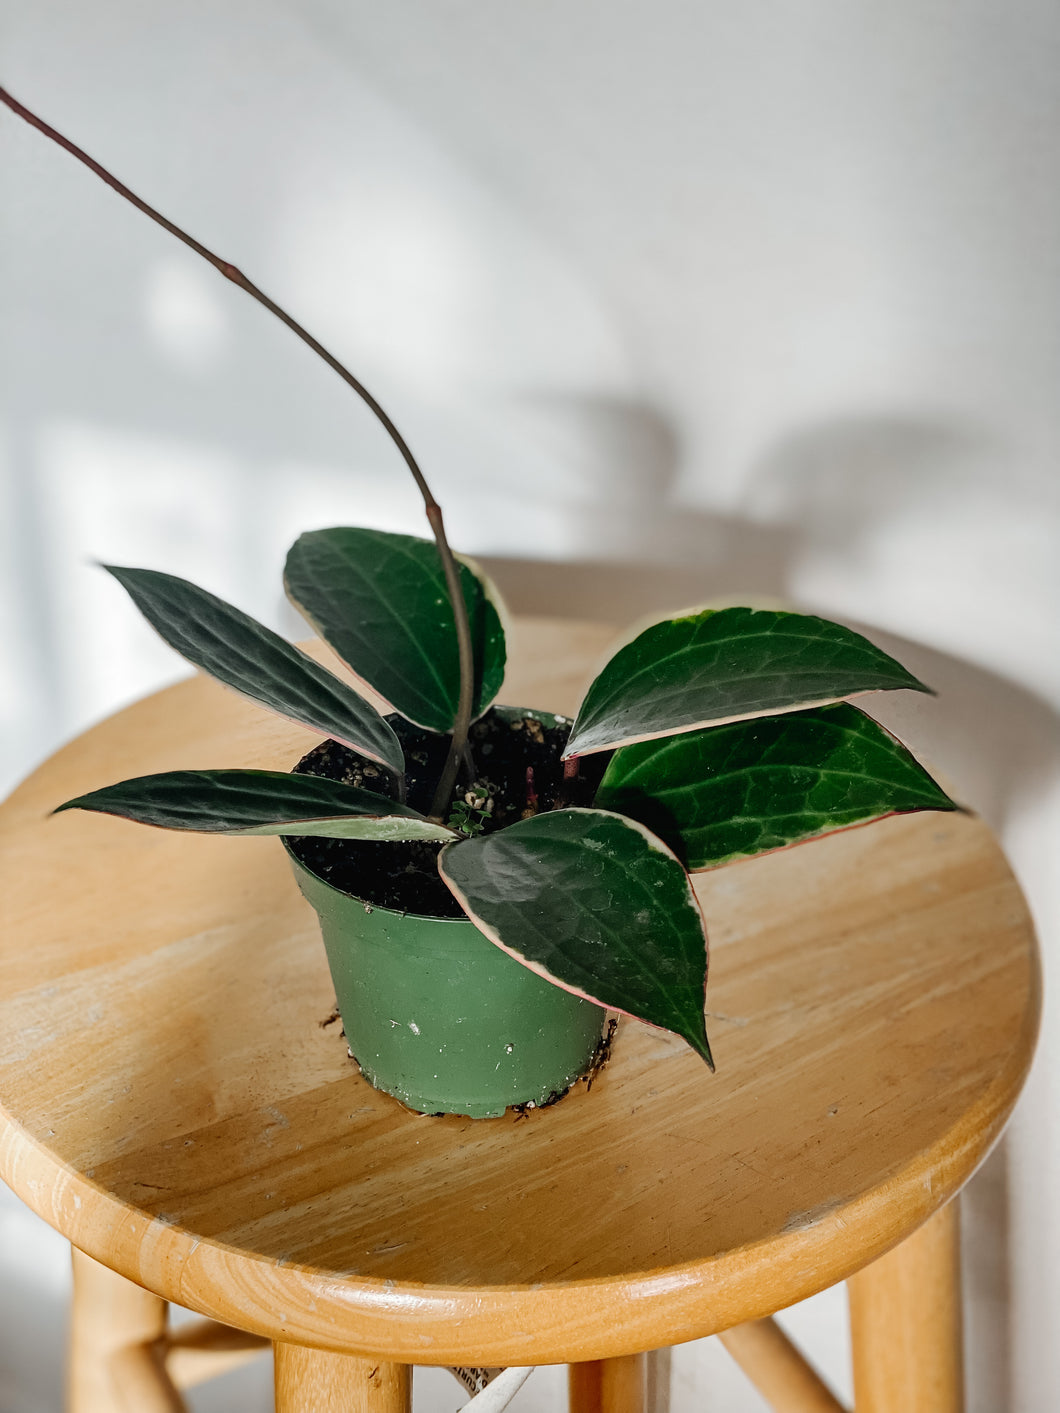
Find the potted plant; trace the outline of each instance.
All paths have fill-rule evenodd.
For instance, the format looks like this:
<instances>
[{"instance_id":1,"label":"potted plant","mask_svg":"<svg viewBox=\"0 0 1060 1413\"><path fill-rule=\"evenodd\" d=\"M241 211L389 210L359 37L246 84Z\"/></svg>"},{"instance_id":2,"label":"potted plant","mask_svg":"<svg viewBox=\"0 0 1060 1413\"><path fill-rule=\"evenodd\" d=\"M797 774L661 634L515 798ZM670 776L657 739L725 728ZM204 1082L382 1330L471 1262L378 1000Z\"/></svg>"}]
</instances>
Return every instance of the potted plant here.
<instances>
[{"instance_id":1,"label":"potted plant","mask_svg":"<svg viewBox=\"0 0 1060 1413\"><path fill-rule=\"evenodd\" d=\"M495 706L506 664L503 614L496 591L475 564L452 553L438 504L397 427L361 383L247 278L142 202L99 165L0 89L0 98L280 317L362 397L388 431L422 492L433 540L344 526L304 534L289 552L284 580L289 596L327 645L393 709L380 714L356 688L240 610L180 578L146 569L107 566L167 643L216 680L326 738L290 772L242 770L178 771L112 784L59 806L106 812L165 828L283 836L300 886L320 917L350 1051L370 1080L420 1111L492 1116L511 1104L545 1104L598 1063L605 1010L622 1012L679 1035L713 1068L703 1012L708 942L690 875L902 811L957 808L902 745L845 698L869 691L926 687L860 634L812 615L739 608L698 611L642 626L608 661L590 686L573 722L530 709Z\"/></svg>"}]
</instances>

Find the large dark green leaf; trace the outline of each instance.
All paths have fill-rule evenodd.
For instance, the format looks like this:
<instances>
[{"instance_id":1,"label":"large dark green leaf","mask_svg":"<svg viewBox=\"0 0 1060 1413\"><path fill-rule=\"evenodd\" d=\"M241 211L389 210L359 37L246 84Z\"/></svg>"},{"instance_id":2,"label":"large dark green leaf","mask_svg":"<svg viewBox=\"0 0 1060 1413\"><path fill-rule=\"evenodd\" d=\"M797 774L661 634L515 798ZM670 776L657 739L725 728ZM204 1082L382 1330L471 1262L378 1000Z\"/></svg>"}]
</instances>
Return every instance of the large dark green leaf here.
<instances>
[{"instance_id":1,"label":"large dark green leaf","mask_svg":"<svg viewBox=\"0 0 1060 1413\"><path fill-rule=\"evenodd\" d=\"M785 612L736 607L668 620L650 626L615 654L589 688L568 742L566 756L584 754L695 729L706 725L820 705L863 692L900 688L930 691L898 663L859 634L821 618Z\"/></svg>"},{"instance_id":2,"label":"large dark green leaf","mask_svg":"<svg viewBox=\"0 0 1060 1413\"><path fill-rule=\"evenodd\" d=\"M452 729L459 695L459 665L455 623L439 553L433 541L367 529L341 527L304 533L288 551L284 579L289 598L314 628L360 678L377 691L406 719L433 732L446 733ZM505 670L505 636L497 606L496 590L477 567L461 560L460 575L472 633L476 672L474 715L483 714L499 691Z\"/></svg>"},{"instance_id":3,"label":"large dark green leaf","mask_svg":"<svg viewBox=\"0 0 1060 1413\"><path fill-rule=\"evenodd\" d=\"M378 840L452 840L454 832L433 824L409 807L372 792L318 776L255 770L172 771L129 780L68 800L54 812L77 808L116 815L146 824L173 829L237 835L307 835Z\"/></svg>"},{"instance_id":4,"label":"large dark green leaf","mask_svg":"<svg viewBox=\"0 0 1060 1413\"><path fill-rule=\"evenodd\" d=\"M441 876L482 933L527 966L565 989L680 1034L713 1068L703 1014L707 951L702 917L687 874L668 848L643 827L616 814L596 809L564 809L541 814L487 836L450 845L438 856Z\"/></svg>"},{"instance_id":5,"label":"large dark green leaf","mask_svg":"<svg viewBox=\"0 0 1060 1413\"><path fill-rule=\"evenodd\" d=\"M876 722L852 706L842 704L774 717L740 722L624 747L612 756L598 791L595 803L643 822L671 846L690 869L697 870L775 850L812 837L900 812L958 808L906 749Z\"/></svg>"},{"instance_id":6,"label":"large dark green leaf","mask_svg":"<svg viewBox=\"0 0 1060 1413\"><path fill-rule=\"evenodd\" d=\"M109 572L126 588L134 602L165 642L197 667L253 701L347 745L400 774L405 768L400 742L391 727L362 696L292 644L216 596L180 578L156 571L105 565Z\"/></svg>"}]
</instances>

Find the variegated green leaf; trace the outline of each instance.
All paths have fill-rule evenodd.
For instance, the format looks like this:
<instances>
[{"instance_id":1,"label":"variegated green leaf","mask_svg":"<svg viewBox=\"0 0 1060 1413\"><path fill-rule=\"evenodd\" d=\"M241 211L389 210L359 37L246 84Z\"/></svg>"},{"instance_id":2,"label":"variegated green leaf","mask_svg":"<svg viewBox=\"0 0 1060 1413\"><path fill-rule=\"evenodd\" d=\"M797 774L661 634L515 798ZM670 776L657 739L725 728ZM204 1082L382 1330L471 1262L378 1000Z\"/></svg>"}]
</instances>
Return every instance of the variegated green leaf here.
<instances>
[{"instance_id":1,"label":"variegated green leaf","mask_svg":"<svg viewBox=\"0 0 1060 1413\"><path fill-rule=\"evenodd\" d=\"M168 772L127 780L67 801L55 813L75 808L110 814L164 828L236 835L308 835L375 840L453 840L455 832L430 822L409 807L378 794L323 777L258 770L231 769Z\"/></svg>"},{"instance_id":2,"label":"variegated green leaf","mask_svg":"<svg viewBox=\"0 0 1060 1413\"><path fill-rule=\"evenodd\" d=\"M136 605L167 644L204 672L259 704L338 741L401 774L405 765L399 741L392 728L361 695L295 646L220 598L178 577L156 571L104 565L131 595Z\"/></svg>"},{"instance_id":3,"label":"variegated green leaf","mask_svg":"<svg viewBox=\"0 0 1060 1413\"><path fill-rule=\"evenodd\" d=\"M841 704L797 713L730 724L624 747L611 758L596 796L596 804L639 820L666 841L691 870L699 870L783 848L793 843L900 812L958 808L901 743L868 716L849 705Z\"/></svg>"},{"instance_id":4,"label":"variegated green leaf","mask_svg":"<svg viewBox=\"0 0 1060 1413\"><path fill-rule=\"evenodd\" d=\"M479 930L529 968L569 991L679 1034L713 1067L703 1018L707 949L702 917L687 874L670 850L646 829L622 816L597 809L562 809L541 814L489 835L451 845L439 854L440 874Z\"/></svg>"},{"instance_id":5,"label":"variegated green leaf","mask_svg":"<svg viewBox=\"0 0 1060 1413\"><path fill-rule=\"evenodd\" d=\"M650 626L615 654L592 683L577 716L565 756L594 752L721 723L821 705L863 692L901 688L930 691L897 662L856 632L818 617L778 611L736 607L667 620Z\"/></svg>"},{"instance_id":6,"label":"variegated green leaf","mask_svg":"<svg viewBox=\"0 0 1060 1413\"><path fill-rule=\"evenodd\" d=\"M432 540L354 527L340 527L303 533L288 553L284 578L288 596L311 625L361 679L377 691L406 719L436 733L450 732L457 708L460 680L455 623L439 552ZM474 715L481 715L495 698L504 676L506 648L496 589L471 561L460 560L460 575L471 628L475 663Z\"/></svg>"}]
</instances>

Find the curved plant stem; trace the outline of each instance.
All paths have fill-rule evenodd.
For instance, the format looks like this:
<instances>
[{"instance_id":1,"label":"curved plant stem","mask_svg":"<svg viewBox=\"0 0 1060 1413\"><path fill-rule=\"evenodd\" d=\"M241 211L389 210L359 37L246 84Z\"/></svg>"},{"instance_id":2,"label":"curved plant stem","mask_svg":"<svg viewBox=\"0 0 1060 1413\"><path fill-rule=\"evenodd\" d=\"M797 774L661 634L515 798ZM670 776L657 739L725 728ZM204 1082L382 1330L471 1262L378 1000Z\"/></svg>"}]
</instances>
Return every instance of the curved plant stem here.
<instances>
[{"instance_id":1,"label":"curved plant stem","mask_svg":"<svg viewBox=\"0 0 1060 1413\"><path fill-rule=\"evenodd\" d=\"M474 667L469 617L460 582L459 571L446 537L442 512L414 456L392 420L368 389L297 321L256 286L236 266L218 256L140 198L89 155L15 99L6 89L0 87L0 99L9 109L77 159L126 200L209 263L228 280L241 288L283 323L315 353L363 400L384 428L404 460L424 500L427 517L440 554L455 621L459 655L460 689L450 751L431 806L431 818L438 821L447 807L467 741L473 703Z\"/></svg>"},{"instance_id":2,"label":"curved plant stem","mask_svg":"<svg viewBox=\"0 0 1060 1413\"><path fill-rule=\"evenodd\" d=\"M442 822L452 794L461 762L469 748L468 736L473 705L474 667L469 619L457 565L446 538L441 508L432 499L427 503L426 512L441 555L448 590L456 621L460 676L458 703L449 752L432 801L429 816L434 822Z\"/></svg>"}]
</instances>

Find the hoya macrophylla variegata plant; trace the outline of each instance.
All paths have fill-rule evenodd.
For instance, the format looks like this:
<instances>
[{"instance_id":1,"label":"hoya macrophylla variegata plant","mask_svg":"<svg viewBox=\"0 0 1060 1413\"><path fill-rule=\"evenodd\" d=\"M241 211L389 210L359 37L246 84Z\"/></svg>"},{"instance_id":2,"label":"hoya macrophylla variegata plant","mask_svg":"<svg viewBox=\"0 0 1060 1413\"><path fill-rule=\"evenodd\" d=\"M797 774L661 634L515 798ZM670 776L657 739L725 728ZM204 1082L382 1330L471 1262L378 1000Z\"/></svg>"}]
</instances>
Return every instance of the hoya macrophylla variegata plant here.
<instances>
[{"instance_id":1,"label":"hoya macrophylla variegata plant","mask_svg":"<svg viewBox=\"0 0 1060 1413\"><path fill-rule=\"evenodd\" d=\"M468 787L488 779L488 763L467 760L442 811L432 818L405 804L405 764L399 735L365 697L295 646L214 595L169 574L108 566L164 640L194 665L252 700L349 747L378 766L378 791L310 775L239 769L170 772L129 780L75 798L60 806L106 812L155 826L208 832L437 842L439 875L478 930L517 960L562 988L680 1035L710 1064L704 1016L708 942L690 874L896 813L956 807L903 745L845 698L875 690L927 688L862 635L815 616L746 608L710 609L650 624L617 651L591 683L569 733L558 806L495 829L487 812L467 808ZM444 736L460 693L457 633L437 547L428 540L345 526L303 534L288 554L284 580L290 599L353 673L410 724ZM474 716L481 717L496 699L505 669L504 615L496 590L477 565L460 560L461 585L472 630ZM591 804L569 806L583 757L605 751L608 757Z\"/></svg>"},{"instance_id":2,"label":"hoya macrophylla variegata plant","mask_svg":"<svg viewBox=\"0 0 1060 1413\"><path fill-rule=\"evenodd\" d=\"M814 616L743 608L702 611L653 623L618 650L591 684L569 734L557 789L528 792L523 817L502 827L490 817L488 781L471 755L470 725L490 710L504 677L506 647L500 599L484 573L448 545L440 507L398 428L363 384L308 332L241 272L155 210L87 154L0 88L0 102L52 140L283 322L360 397L387 431L422 495L434 541L349 527L304 533L288 554L284 583L294 605L355 676L390 705L384 716L362 694L294 645L209 592L168 573L108 566L161 637L193 665L244 696L354 751L373 765L378 791L314 775L239 769L170 772L129 780L71 799L58 808L98 811L165 828L227 834L276 834L438 846L438 874L473 924L498 947L559 987L677 1034L713 1067L704 1019L708 940L689 875L899 812L957 808L903 746L846 699L882 689L928 690L895 661L854 631ZM406 759L390 714L446 742L430 809L421 813L406 801ZM603 753L604 769L582 779L579 763Z\"/></svg>"}]
</instances>

